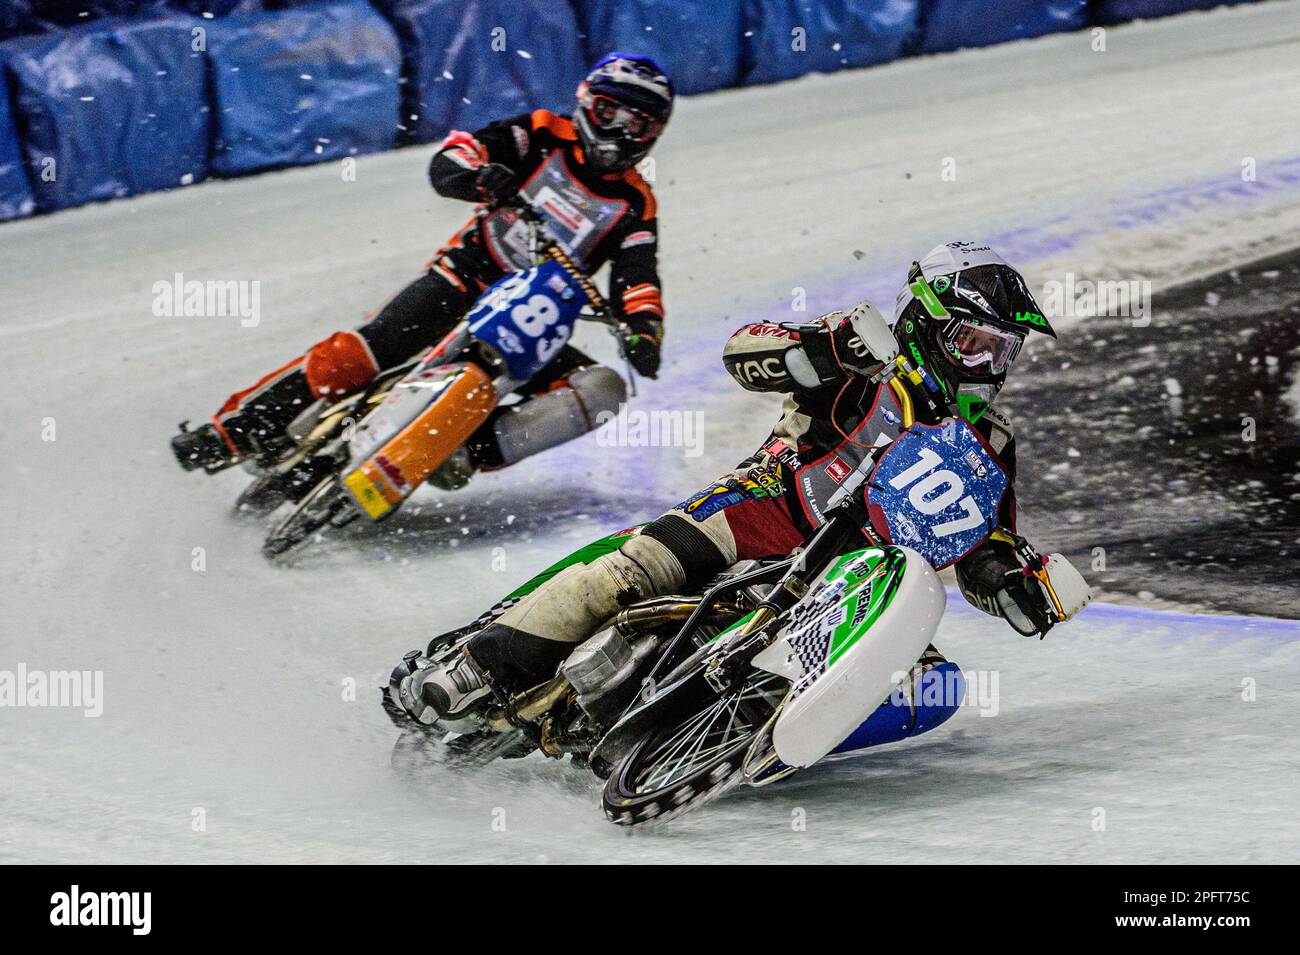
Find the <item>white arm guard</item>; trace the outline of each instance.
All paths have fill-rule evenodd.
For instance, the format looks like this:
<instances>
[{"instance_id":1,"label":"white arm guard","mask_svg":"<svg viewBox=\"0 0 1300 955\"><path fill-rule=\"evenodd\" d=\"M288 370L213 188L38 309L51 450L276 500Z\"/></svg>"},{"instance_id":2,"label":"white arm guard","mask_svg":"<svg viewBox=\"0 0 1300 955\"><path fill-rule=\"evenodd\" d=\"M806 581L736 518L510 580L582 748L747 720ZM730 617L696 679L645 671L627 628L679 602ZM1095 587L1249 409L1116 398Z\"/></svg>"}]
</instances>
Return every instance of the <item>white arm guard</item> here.
<instances>
[{"instance_id":1,"label":"white arm guard","mask_svg":"<svg viewBox=\"0 0 1300 955\"><path fill-rule=\"evenodd\" d=\"M1093 594L1090 586L1077 569L1061 553L1050 553L1047 558L1044 568L1047 579L1046 583L1041 580L1037 581L1047 599L1048 606L1053 608L1061 621L1071 619L1091 601Z\"/></svg>"}]
</instances>

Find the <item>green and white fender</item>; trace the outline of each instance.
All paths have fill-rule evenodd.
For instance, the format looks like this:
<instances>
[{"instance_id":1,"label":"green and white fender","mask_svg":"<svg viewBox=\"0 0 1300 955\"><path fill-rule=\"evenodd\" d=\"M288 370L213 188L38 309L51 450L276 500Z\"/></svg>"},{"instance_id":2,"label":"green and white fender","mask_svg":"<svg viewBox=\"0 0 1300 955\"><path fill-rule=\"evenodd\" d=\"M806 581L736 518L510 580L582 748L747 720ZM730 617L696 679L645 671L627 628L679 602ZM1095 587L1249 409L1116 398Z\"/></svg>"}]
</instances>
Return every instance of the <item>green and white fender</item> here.
<instances>
[{"instance_id":1,"label":"green and white fender","mask_svg":"<svg viewBox=\"0 0 1300 955\"><path fill-rule=\"evenodd\" d=\"M946 593L936 573L918 553L907 548L889 546L851 552L826 571L791 612L790 621L777 640L754 657L753 666L788 679L794 684L771 734L776 755L788 766L807 767L821 759L848 737L892 691L900 674L908 672L930 644L946 605Z\"/></svg>"}]
</instances>

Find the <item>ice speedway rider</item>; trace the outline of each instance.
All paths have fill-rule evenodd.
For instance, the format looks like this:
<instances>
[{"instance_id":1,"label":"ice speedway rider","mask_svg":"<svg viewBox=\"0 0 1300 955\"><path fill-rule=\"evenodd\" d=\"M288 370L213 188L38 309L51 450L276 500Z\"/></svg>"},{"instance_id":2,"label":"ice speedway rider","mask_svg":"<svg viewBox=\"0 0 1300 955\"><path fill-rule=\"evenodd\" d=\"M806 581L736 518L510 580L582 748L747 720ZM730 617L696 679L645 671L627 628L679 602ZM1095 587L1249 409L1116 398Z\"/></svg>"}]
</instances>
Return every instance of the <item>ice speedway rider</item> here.
<instances>
[{"instance_id":1,"label":"ice speedway rider","mask_svg":"<svg viewBox=\"0 0 1300 955\"><path fill-rule=\"evenodd\" d=\"M568 567L500 615L467 643L467 652L442 667L409 654L391 676L390 696L421 723L463 715L495 688L513 695L549 678L568 654L626 605L657 595L691 592L737 561L789 554L813 533L823 504L858 463L900 433L905 401L920 425L959 415L972 423L1014 481L1015 445L1011 419L992 404L1030 331L1056 336L1018 273L985 244L950 241L915 264L896 305L894 337L918 370L899 393L859 373L866 349L852 328L853 313L875 311L869 302L831 313L811 325L752 324L739 329L725 345L724 364L746 390L789 393L774 431L755 454L645 527L613 553ZM1059 620L1073 616L1091 597L1071 570L1051 594L1018 557L1014 497L1010 487L1001 504L998 531L954 567L961 591L978 609L1003 618L1021 634L1043 636L1052 625L1049 600ZM932 646L921 660L923 668L944 662Z\"/></svg>"},{"instance_id":2,"label":"ice speedway rider","mask_svg":"<svg viewBox=\"0 0 1300 955\"><path fill-rule=\"evenodd\" d=\"M578 87L576 108L571 118L542 109L493 123L472 134L454 130L435 152L429 167L430 182L439 195L477 203L523 198L546 217L548 230L589 274L610 262L610 301L615 312L631 330L623 348L636 371L652 379L658 372L664 312L657 266L656 202L649 186L634 167L650 151L671 115L674 93L669 79L650 58L615 52L601 59ZM526 230L509 209L502 208L472 219L429 261L426 271L355 331L338 331L250 387L229 397L209 423L174 436L171 445L183 469L216 472L242 460L271 465L290 449L289 424L319 399L350 395L442 339L488 286L511 270L531 267ZM600 410L614 410L626 395L621 377L567 344L554 361L528 384L530 446L561 442L593 427ZM510 464L501 451L522 442L499 439L511 428L517 405L500 408L434 478L457 487L477 468ZM554 391L572 387L588 420L572 422L572 404ZM315 483L313 474L292 475L285 491L304 493ZM553 434L538 440L548 421Z\"/></svg>"}]
</instances>

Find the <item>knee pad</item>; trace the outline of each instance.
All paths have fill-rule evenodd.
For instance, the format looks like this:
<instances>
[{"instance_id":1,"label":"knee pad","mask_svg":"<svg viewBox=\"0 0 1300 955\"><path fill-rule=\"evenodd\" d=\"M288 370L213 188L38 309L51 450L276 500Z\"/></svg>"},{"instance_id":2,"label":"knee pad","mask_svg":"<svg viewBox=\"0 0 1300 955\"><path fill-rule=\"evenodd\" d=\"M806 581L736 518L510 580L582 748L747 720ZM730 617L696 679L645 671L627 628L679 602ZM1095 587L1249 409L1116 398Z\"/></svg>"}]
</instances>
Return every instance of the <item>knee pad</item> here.
<instances>
[{"instance_id":1,"label":"knee pad","mask_svg":"<svg viewBox=\"0 0 1300 955\"><path fill-rule=\"evenodd\" d=\"M338 332L313 346L306 355L304 369L308 385L316 398L331 396L340 397L358 391L373 380L379 368L365 340L356 332Z\"/></svg>"},{"instance_id":2,"label":"knee pad","mask_svg":"<svg viewBox=\"0 0 1300 955\"><path fill-rule=\"evenodd\" d=\"M626 387L621 377L611 369L597 365L582 368L569 375L566 387L559 387L523 402L498 414L494 423L494 434L503 465L510 465L524 458L581 436L601 424L601 413L616 414L620 404L626 400Z\"/></svg>"},{"instance_id":3,"label":"knee pad","mask_svg":"<svg viewBox=\"0 0 1300 955\"><path fill-rule=\"evenodd\" d=\"M658 596L681 589L685 584L689 575L690 559L667 546L661 539L647 536L644 531L622 545L619 551L609 556L618 556L640 569L642 576L646 578L650 592L644 596Z\"/></svg>"}]
</instances>

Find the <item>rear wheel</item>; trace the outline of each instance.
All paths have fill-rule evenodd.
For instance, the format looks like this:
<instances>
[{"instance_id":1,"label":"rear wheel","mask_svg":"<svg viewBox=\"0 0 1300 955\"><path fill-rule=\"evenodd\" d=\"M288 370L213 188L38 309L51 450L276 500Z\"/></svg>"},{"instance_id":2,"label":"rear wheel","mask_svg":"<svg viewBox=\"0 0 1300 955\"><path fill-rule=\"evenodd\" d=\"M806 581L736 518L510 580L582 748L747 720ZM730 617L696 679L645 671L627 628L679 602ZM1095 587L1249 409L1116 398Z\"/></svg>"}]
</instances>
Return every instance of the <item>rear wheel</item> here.
<instances>
[{"instance_id":1,"label":"rear wheel","mask_svg":"<svg viewBox=\"0 0 1300 955\"><path fill-rule=\"evenodd\" d=\"M670 819L723 794L741 780L744 760L750 747L785 695L790 683L783 678L755 669L735 688L720 697L711 693L697 706L681 716L667 721L638 742L608 779L602 796L606 817L618 825L631 826Z\"/></svg>"}]
</instances>

